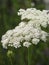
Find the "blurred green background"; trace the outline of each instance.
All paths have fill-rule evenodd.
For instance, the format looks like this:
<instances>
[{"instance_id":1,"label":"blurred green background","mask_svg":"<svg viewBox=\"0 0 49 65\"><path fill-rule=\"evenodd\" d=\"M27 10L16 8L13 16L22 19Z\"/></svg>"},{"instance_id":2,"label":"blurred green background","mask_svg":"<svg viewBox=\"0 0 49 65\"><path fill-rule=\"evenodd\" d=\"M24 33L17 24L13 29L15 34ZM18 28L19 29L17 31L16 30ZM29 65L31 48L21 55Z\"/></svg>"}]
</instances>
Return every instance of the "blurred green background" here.
<instances>
[{"instance_id":1,"label":"blurred green background","mask_svg":"<svg viewBox=\"0 0 49 65\"><path fill-rule=\"evenodd\" d=\"M45 43L41 41L40 43L42 43L37 45L37 46L32 45L34 46L30 47L28 48L30 49L28 49L24 47L18 49L10 48L6 50L5 48L4 50L0 41L0 65L49 65L49 41L48 39L46 43ZM21 20L19 16L18 17L17 13L20 8L24 8L24 9L32 7L33 8L34 7L41 10L45 9L46 6L43 0L0 0L0 40L1 42L1 37L7 30L12 29L19 24ZM49 25L47 30L46 28L45 31L49 32ZM8 54L9 51L12 51L12 54L11 52Z\"/></svg>"}]
</instances>

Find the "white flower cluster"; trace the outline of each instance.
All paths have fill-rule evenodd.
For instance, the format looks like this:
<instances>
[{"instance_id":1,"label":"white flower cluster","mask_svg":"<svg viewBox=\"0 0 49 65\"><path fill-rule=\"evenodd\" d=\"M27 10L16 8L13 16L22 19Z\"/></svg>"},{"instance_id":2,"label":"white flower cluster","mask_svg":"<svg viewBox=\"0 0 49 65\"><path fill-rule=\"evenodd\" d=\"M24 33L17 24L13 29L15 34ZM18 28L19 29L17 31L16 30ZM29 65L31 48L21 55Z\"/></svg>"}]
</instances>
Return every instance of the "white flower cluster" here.
<instances>
[{"instance_id":1,"label":"white flower cluster","mask_svg":"<svg viewBox=\"0 0 49 65\"><path fill-rule=\"evenodd\" d=\"M25 10L24 9L20 9L18 13L18 15L21 15L21 20L27 19L31 21L28 22L32 21L33 25L37 26L41 26L40 25L44 27L47 27L47 24L49 24L49 14L47 14L48 10L45 10L41 11L34 8L29 8Z\"/></svg>"},{"instance_id":2,"label":"white flower cluster","mask_svg":"<svg viewBox=\"0 0 49 65\"><path fill-rule=\"evenodd\" d=\"M21 15L21 20L27 19L28 21L29 22L25 21L26 22L22 21L17 27L16 25L15 29L9 30L6 32L7 33L2 36L2 40L1 40L3 48L8 48L8 46L11 46L17 48L22 46L20 45L22 45L28 48L31 44L33 44L37 45L39 42L41 40L45 42L46 42L46 40L48 33L42 30L41 27L42 26L46 28L49 23L49 14L46 13L49 11L45 10L42 11L38 10L37 10L34 8L28 8L27 10L21 9L19 10L18 15Z\"/></svg>"}]
</instances>

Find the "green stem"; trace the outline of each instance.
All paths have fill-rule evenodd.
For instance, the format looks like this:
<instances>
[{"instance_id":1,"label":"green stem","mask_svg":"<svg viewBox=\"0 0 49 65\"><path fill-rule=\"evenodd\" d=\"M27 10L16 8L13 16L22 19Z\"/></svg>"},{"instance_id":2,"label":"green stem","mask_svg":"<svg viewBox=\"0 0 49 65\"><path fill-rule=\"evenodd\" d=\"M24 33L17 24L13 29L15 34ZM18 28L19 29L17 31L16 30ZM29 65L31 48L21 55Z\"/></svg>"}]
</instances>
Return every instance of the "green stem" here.
<instances>
[{"instance_id":1,"label":"green stem","mask_svg":"<svg viewBox=\"0 0 49 65\"><path fill-rule=\"evenodd\" d=\"M29 53L29 47L28 50L28 65L30 65Z\"/></svg>"},{"instance_id":2,"label":"green stem","mask_svg":"<svg viewBox=\"0 0 49 65\"><path fill-rule=\"evenodd\" d=\"M21 65L25 65L24 56L23 52L24 52L23 48L22 46L19 52L21 58L20 59L20 63Z\"/></svg>"},{"instance_id":3,"label":"green stem","mask_svg":"<svg viewBox=\"0 0 49 65\"><path fill-rule=\"evenodd\" d=\"M28 49L28 65L31 65L32 61L32 49L33 49L31 45Z\"/></svg>"},{"instance_id":4,"label":"green stem","mask_svg":"<svg viewBox=\"0 0 49 65\"><path fill-rule=\"evenodd\" d=\"M11 65L13 65L11 58L9 58Z\"/></svg>"}]
</instances>

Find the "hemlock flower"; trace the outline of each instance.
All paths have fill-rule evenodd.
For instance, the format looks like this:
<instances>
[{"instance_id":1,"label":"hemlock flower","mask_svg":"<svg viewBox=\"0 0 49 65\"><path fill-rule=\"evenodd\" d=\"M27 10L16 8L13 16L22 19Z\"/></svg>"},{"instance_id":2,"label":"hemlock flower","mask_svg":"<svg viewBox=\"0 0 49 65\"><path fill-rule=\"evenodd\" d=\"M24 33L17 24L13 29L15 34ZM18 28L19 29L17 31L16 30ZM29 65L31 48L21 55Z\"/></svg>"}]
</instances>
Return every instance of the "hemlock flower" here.
<instances>
[{"instance_id":1,"label":"hemlock flower","mask_svg":"<svg viewBox=\"0 0 49 65\"><path fill-rule=\"evenodd\" d=\"M17 48L21 47L21 42L22 44L22 45L28 48L29 46L33 44L37 45L39 42L41 40L45 42L46 42L48 34L48 33L41 29L41 26L45 28L46 28L49 23L49 13L47 14L48 11L46 10L41 11L34 8L29 8L25 10L24 9L20 9L18 13L18 15L22 16L21 17L21 21L22 20L19 24L19 25L14 28L15 29L9 30L3 35L1 40L3 48L6 48L7 50L8 46L11 46ZM31 40L31 44L30 42Z\"/></svg>"},{"instance_id":2,"label":"hemlock flower","mask_svg":"<svg viewBox=\"0 0 49 65\"><path fill-rule=\"evenodd\" d=\"M40 39L38 39L34 38L33 40L32 38L32 43L36 45L39 43Z\"/></svg>"},{"instance_id":3,"label":"hemlock flower","mask_svg":"<svg viewBox=\"0 0 49 65\"><path fill-rule=\"evenodd\" d=\"M16 49L17 48L21 47L20 42L14 42L13 45Z\"/></svg>"},{"instance_id":4,"label":"hemlock flower","mask_svg":"<svg viewBox=\"0 0 49 65\"><path fill-rule=\"evenodd\" d=\"M24 42L23 45L24 46L28 48L28 47L32 44L28 42Z\"/></svg>"}]
</instances>

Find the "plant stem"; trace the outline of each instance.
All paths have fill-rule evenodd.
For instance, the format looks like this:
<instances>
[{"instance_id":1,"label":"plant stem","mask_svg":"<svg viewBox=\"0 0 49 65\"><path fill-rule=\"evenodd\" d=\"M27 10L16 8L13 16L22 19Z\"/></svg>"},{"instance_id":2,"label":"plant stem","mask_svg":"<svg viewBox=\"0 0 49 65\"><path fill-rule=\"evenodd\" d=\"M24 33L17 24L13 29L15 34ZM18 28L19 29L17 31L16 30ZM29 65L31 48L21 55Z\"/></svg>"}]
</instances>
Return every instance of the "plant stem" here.
<instances>
[{"instance_id":1,"label":"plant stem","mask_svg":"<svg viewBox=\"0 0 49 65\"><path fill-rule=\"evenodd\" d=\"M11 58L9 58L11 65L13 65Z\"/></svg>"},{"instance_id":2,"label":"plant stem","mask_svg":"<svg viewBox=\"0 0 49 65\"><path fill-rule=\"evenodd\" d=\"M31 65L32 61L32 46L28 48L28 65Z\"/></svg>"},{"instance_id":3,"label":"plant stem","mask_svg":"<svg viewBox=\"0 0 49 65\"><path fill-rule=\"evenodd\" d=\"M28 50L28 65L30 64L29 59L29 47Z\"/></svg>"}]
</instances>

